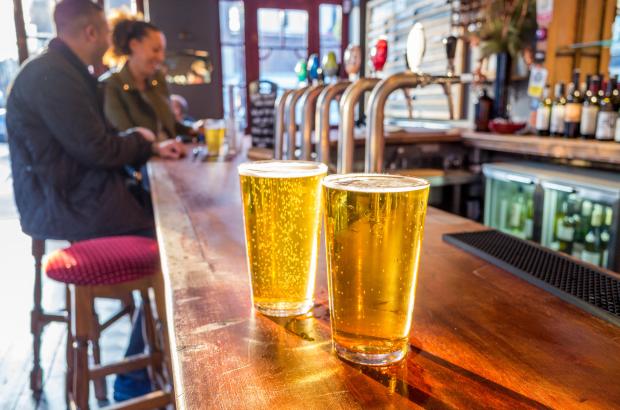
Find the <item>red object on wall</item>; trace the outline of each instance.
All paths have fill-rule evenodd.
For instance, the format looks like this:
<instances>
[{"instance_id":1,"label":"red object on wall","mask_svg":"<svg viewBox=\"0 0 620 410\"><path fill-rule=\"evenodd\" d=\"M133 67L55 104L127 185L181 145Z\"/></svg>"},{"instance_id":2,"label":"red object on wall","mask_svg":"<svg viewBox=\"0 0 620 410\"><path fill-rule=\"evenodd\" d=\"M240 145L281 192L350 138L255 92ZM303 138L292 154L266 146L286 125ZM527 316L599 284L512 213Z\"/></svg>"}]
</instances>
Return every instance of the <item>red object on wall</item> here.
<instances>
[{"instance_id":1,"label":"red object on wall","mask_svg":"<svg viewBox=\"0 0 620 410\"><path fill-rule=\"evenodd\" d=\"M375 43L371 49L370 54L370 58L374 68L377 71L382 71L384 67L387 60L388 50L388 45L387 40L380 38Z\"/></svg>"}]
</instances>

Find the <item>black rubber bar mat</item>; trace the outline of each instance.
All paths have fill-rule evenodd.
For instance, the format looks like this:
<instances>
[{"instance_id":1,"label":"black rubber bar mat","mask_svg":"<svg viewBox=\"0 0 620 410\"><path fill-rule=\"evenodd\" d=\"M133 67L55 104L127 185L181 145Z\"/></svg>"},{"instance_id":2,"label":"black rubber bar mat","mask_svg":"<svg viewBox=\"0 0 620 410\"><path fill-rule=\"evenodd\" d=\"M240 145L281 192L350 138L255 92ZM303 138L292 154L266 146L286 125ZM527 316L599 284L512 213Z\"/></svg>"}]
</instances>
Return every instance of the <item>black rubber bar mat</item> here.
<instances>
[{"instance_id":1,"label":"black rubber bar mat","mask_svg":"<svg viewBox=\"0 0 620 410\"><path fill-rule=\"evenodd\" d=\"M573 304L594 315L620 326L620 280L593 266L579 262L535 244L495 230L446 234L442 236L444 241L499 267Z\"/></svg>"}]
</instances>

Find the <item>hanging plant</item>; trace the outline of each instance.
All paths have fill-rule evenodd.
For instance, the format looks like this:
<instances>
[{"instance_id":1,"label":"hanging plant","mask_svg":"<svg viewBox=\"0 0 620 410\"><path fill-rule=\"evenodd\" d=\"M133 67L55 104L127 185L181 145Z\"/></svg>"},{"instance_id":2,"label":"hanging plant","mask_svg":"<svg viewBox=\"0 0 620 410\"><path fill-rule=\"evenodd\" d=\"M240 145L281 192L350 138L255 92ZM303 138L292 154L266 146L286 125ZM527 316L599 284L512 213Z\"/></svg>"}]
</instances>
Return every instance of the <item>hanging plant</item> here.
<instances>
[{"instance_id":1,"label":"hanging plant","mask_svg":"<svg viewBox=\"0 0 620 410\"><path fill-rule=\"evenodd\" d=\"M488 57L493 54L508 52L514 58L534 40L536 26L536 0L489 0L484 7L484 19L476 35L480 41L482 57Z\"/></svg>"}]
</instances>

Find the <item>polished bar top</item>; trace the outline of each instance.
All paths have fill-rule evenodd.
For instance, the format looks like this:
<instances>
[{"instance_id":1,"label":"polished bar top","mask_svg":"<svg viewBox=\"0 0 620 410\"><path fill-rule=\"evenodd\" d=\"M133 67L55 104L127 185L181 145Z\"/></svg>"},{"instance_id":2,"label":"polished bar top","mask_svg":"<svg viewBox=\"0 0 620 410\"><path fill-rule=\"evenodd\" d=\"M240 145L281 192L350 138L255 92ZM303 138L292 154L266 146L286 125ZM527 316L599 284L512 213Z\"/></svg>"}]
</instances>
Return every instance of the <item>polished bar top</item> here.
<instances>
[{"instance_id":1,"label":"polished bar top","mask_svg":"<svg viewBox=\"0 0 620 410\"><path fill-rule=\"evenodd\" d=\"M620 328L594 317L496 267L441 241L443 233L482 229L481 225L435 209L428 210L411 337L411 352L403 363L385 368L360 367L340 361L331 350L324 254L320 256L315 308L307 316L290 319L272 319L255 312L251 306L237 168L240 158L232 162L194 162L190 158L177 162L151 161L149 169L166 288L176 400L179 408L196 409L281 408L322 409L381 408L576 408L614 408L620 403Z\"/></svg>"}]
</instances>

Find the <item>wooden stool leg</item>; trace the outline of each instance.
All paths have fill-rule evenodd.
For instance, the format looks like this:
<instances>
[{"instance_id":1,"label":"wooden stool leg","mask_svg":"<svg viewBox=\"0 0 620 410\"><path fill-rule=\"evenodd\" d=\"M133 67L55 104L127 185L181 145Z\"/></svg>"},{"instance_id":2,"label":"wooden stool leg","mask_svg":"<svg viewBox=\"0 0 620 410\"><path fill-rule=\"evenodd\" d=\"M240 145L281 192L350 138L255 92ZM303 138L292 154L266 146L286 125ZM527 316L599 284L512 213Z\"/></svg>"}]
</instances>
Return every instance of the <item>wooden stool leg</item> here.
<instances>
[{"instance_id":1,"label":"wooden stool leg","mask_svg":"<svg viewBox=\"0 0 620 410\"><path fill-rule=\"evenodd\" d=\"M66 394L67 408L70 408L70 402L74 396L73 390L74 364L74 360L73 341L71 327L70 322L67 328L66 353ZM71 321L71 294L68 286L66 286L66 307L69 319Z\"/></svg>"},{"instance_id":2,"label":"wooden stool leg","mask_svg":"<svg viewBox=\"0 0 620 410\"><path fill-rule=\"evenodd\" d=\"M132 292L129 292L124 296L120 298L122 305L123 309L128 307L128 312L130 320L134 321L133 320L135 312L135 303Z\"/></svg>"},{"instance_id":3,"label":"wooden stool leg","mask_svg":"<svg viewBox=\"0 0 620 410\"><path fill-rule=\"evenodd\" d=\"M99 365L101 364L101 353L99 344L100 332L100 323L97 314L93 308L93 323L92 323L90 340L92 348L93 358L94 364ZM107 401L107 389L105 376L94 380L94 384L95 396L98 401Z\"/></svg>"},{"instance_id":4,"label":"wooden stool leg","mask_svg":"<svg viewBox=\"0 0 620 410\"><path fill-rule=\"evenodd\" d=\"M158 345L156 341L156 336L150 298L148 289L143 289L139 292L141 293L143 314L144 314L142 323L143 329L143 333L145 337L146 353L150 355L151 359L148 369L151 380L158 381L156 376L161 375L161 356L159 353Z\"/></svg>"},{"instance_id":5,"label":"wooden stool leg","mask_svg":"<svg viewBox=\"0 0 620 410\"><path fill-rule=\"evenodd\" d=\"M30 386L32 391L36 394L40 393L42 389L43 379L42 370L40 364L40 358L41 336L45 323L43 319L43 312L41 303L42 299L42 258L45 252L45 240L32 239L32 253L35 263L34 294L34 301L33 308L31 312L31 331L33 339L33 367L30 376Z\"/></svg>"},{"instance_id":6,"label":"wooden stool leg","mask_svg":"<svg viewBox=\"0 0 620 410\"><path fill-rule=\"evenodd\" d=\"M89 382L88 345L91 328L93 313L93 299L91 289L85 286L80 286L70 285L72 298L71 311L71 328L73 339L74 361L74 367L73 390L76 408L79 410L87 410L89 407L88 403L89 399Z\"/></svg>"}]
</instances>

